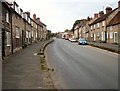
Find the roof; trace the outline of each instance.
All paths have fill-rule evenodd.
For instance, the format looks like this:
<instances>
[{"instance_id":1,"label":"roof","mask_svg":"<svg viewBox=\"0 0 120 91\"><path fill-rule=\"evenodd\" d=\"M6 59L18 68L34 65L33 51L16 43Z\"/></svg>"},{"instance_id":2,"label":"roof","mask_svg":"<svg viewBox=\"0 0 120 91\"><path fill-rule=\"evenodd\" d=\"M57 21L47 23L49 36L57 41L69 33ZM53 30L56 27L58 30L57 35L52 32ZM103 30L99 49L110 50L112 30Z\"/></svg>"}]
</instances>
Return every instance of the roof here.
<instances>
[{"instance_id":1,"label":"roof","mask_svg":"<svg viewBox=\"0 0 120 91\"><path fill-rule=\"evenodd\" d=\"M107 26L115 25L120 24L120 11L119 11L108 24Z\"/></svg>"},{"instance_id":2,"label":"roof","mask_svg":"<svg viewBox=\"0 0 120 91\"><path fill-rule=\"evenodd\" d=\"M90 24L91 25L95 24L104 20L106 20L107 16L111 14L113 12L119 8L117 8L113 10L108 13L103 15Z\"/></svg>"}]
</instances>

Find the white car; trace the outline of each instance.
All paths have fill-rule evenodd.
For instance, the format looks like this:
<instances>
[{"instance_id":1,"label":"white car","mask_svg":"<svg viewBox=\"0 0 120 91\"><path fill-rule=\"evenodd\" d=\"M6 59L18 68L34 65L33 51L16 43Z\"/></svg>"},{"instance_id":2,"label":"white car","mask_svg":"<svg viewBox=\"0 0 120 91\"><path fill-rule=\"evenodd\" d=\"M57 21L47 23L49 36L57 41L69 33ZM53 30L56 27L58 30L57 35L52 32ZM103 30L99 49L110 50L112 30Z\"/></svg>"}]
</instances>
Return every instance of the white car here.
<instances>
[{"instance_id":1,"label":"white car","mask_svg":"<svg viewBox=\"0 0 120 91\"><path fill-rule=\"evenodd\" d=\"M77 42L77 40L73 38L70 38L70 41L73 42Z\"/></svg>"}]
</instances>

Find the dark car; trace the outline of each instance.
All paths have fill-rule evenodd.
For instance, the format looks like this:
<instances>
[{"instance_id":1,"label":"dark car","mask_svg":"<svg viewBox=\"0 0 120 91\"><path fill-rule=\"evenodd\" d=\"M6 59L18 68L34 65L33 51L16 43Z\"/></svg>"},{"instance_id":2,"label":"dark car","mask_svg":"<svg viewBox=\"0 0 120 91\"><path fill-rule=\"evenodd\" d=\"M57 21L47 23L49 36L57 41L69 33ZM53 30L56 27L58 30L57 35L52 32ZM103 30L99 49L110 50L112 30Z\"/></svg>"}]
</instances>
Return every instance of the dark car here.
<instances>
[{"instance_id":1,"label":"dark car","mask_svg":"<svg viewBox=\"0 0 120 91\"><path fill-rule=\"evenodd\" d=\"M81 45L86 45L87 44L87 40L86 42L85 38L81 38L78 40L78 44Z\"/></svg>"}]
</instances>

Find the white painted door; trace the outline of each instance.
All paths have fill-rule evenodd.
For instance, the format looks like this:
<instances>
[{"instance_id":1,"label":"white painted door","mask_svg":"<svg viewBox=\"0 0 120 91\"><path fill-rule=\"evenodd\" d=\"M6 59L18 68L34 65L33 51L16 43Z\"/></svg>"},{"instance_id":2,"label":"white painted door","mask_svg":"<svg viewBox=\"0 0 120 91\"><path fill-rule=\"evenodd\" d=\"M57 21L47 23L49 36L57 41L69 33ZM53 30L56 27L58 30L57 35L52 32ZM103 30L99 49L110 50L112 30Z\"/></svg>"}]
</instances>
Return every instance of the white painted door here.
<instances>
[{"instance_id":1,"label":"white painted door","mask_svg":"<svg viewBox=\"0 0 120 91\"><path fill-rule=\"evenodd\" d=\"M96 41L96 34L94 34L94 41Z\"/></svg>"}]
</instances>

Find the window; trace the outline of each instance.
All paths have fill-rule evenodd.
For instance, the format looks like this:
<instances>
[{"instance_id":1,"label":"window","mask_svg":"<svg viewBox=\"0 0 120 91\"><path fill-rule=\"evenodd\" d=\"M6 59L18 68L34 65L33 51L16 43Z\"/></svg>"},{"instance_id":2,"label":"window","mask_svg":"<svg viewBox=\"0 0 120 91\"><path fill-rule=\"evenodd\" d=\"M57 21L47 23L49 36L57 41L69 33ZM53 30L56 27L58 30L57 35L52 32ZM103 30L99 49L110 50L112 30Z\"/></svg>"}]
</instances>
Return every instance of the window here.
<instances>
[{"instance_id":1,"label":"window","mask_svg":"<svg viewBox=\"0 0 120 91\"><path fill-rule=\"evenodd\" d=\"M37 28L37 23L36 25L36 30Z\"/></svg>"},{"instance_id":2,"label":"window","mask_svg":"<svg viewBox=\"0 0 120 91\"><path fill-rule=\"evenodd\" d=\"M97 27L99 28L100 27L100 23L97 23Z\"/></svg>"},{"instance_id":3,"label":"window","mask_svg":"<svg viewBox=\"0 0 120 91\"><path fill-rule=\"evenodd\" d=\"M29 32L29 38L31 38L31 32Z\"/></svg>"},{"instance_id":4,"label":"window","mask_svg":"<svg viewBox=\"0 0 120 91\"><path fill-rule=\"evenodd\" d=\"M113 37L113 32L110 32L110 39L114 38Z\"/></svg>"},{"instance_id":5,"label":"window","mask_svg":"<svg viewBox=\"0 0 120 91\"><path fill-rule=\"evenodd\" d=\"M32 30L32 38L34 36L34 32Z\"/></svg>"},{"instance_id":6,"label":"window","mask_svg":"<svg viewBox=\"0 0 120 91\"><path fill-rule=\"evenodd\" d=\"M9 12L6 12L5 17L6 18L6 22L10 23L9 22Z\"/></svg>"},{"instance_id":7,"label":"window","mask_svg":"<svg viewBox=\"0 0 120 91\"><path fill-rule=\"evenodd\" d=\"M31 26L33 26L33 21L31 21Z\"/></svg>"},{"instance_id":8,"label":"window","mask_svg":"<svg viewBox=\"0 0 120 91\"><path fill-rule=\"evenodd\" d=\"M107 31L107 33L107 40L109 36L108 33Z\"/></svg>"},{"instance_id":9,"label":"window","mask_svg":"<svg viewBox=\"0 0 120 91\"><path fill-rule=\"evenodd\" d=\"M37 31L36 33L36 39L37 37Z\"/></svg>"},{"instance_id":10,"label":"window","mask_svg":"<svg viewBox=\"0 0 120 91\"><path fill-rule=\"evenodd\" d=\"M105 26L105 21L103 21L102 24L102 26Z\"/></svg>"},{"instance_id":11,"label":"window","mask_svg":"<svg viewBox=\"0 0 120 91\"><path fill-rule=\"evenodd\" d=\"M93 37L93 34L91 34L91 37Z\"/></svg>"},{"instance_id":12,"label":"window","mask_svg":"<svg viewBox=\"0 0 120 91\"><path fill-rule=\"evenodd\" d=\"M94 28L95 30L95 26L94 24Z\"/></svg>"},{"instance_id":13,"label":"window","mask_svg":"<svg viewBox=\"0 0 120 91\"><path fill-rule=\"evenodd\" d=\"M98 38L100 35L99 31L97 34Z\"/></svg>"},{"instance_id":14,"label":"window","mask_svg":"<svg viewBox=\"0 0 120 91\"><path fill-rule=\"evenodd\" d=\"M93 27L91 24L91 29L92 31Z\"/></svg>"},{"instance_id":15,"label":"window","mask_svg":"<svg viewBox=\"0 0 120 91\"><path fill-rule=\"evenodd\" d=\"M8 32L6 33L7 41L7 46L10 46L10 32Z\"/></svg>"},{"instance_id":16,"label":"window","mask_svg":"<svg viewBox=\"0 0 120 91\"><path fill-rule=\"evenodd\" d=\"M16 27L16 38L20 38L20 32L18 27Z\"/></svg>"},{"instance_id":17,"label":"window","mask_svg":"<svg viewBox=\"0 0 120 91\"><path fill-rule=\"evenodd\" d=\"M112 26L110 26L110 30L112 30Z\"/></svg>"},{"instance_id":18,"label":"window","mask_svg":"<svg viewBox=\"0 0 120 91\"><path fill-rule=\"evenodd\" d=\"M26 32L26 38L28 38L29 37L28 32L27 30Z\"/></svg>"}]
</instances>

